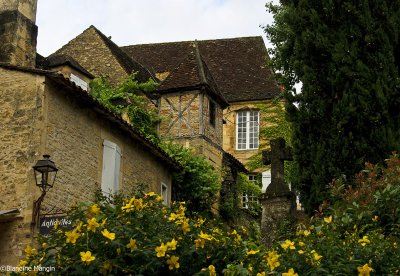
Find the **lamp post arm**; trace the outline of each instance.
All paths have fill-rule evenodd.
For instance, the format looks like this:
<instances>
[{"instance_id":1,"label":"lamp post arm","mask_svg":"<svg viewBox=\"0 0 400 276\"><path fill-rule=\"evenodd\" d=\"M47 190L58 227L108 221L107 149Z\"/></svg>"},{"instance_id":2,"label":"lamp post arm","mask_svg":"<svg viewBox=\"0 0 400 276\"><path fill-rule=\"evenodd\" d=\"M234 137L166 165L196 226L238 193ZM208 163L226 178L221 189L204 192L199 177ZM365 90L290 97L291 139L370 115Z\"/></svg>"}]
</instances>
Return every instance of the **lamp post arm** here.
<instances>
[{"instance_id":1,"label":"lamp post arm","mask_svg":"<svg viewBox=\"0 0 400 276\"><path fill-rule=\"evenodd\" d=\"M43 201L46 194L45 190L37 200L33 202L33 206L32 219L31 225L32 227L36 225L37 221L38 218L40 213L40 209L42 202Z\"/></svg>"}]
</instances>

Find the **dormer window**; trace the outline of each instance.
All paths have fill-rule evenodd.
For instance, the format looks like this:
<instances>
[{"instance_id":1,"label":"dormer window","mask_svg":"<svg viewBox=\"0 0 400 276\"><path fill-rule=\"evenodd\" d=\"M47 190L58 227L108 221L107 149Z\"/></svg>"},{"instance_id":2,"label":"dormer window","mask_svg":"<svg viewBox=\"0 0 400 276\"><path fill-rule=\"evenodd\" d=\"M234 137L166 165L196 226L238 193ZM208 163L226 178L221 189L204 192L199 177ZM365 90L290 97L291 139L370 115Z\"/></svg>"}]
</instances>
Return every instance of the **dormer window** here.
<instances>
[{"instance_id":1,"label":"dormer window","mask_svg":"<svg viewBox=\"0 0 400 276\"><path fill-rule=\"evenodd\" d=\"M87 82L83 80L79 77L71 73L70 76L70 81L74 83L79 87L86 91L88 91L88 84Z\"/></svg>"}]
</instances>

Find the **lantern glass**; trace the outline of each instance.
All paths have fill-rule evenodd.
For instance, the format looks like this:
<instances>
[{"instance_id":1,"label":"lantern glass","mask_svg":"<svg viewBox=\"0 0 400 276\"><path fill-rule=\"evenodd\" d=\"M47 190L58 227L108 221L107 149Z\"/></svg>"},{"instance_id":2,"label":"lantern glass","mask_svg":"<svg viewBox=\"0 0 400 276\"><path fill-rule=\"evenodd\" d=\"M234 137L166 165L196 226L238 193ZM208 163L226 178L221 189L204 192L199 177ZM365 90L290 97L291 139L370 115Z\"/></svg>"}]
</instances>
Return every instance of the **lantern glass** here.
<instances>
[{"instance_id":1,"label":"lantern glass","mask_svg":"<svg viewBox=\"0 0 400 276\"><path fill-rule=\"evenodd\" d=\"M42 192L47 192L53 187L56 177L58 169L57 168L54 163L54 162L49 159L50 155L43 155L44 159L42 160L37 161L36 165L34 166L33 166L35 177L36 185L39 187Z\"/></svg>"}]
</instances>

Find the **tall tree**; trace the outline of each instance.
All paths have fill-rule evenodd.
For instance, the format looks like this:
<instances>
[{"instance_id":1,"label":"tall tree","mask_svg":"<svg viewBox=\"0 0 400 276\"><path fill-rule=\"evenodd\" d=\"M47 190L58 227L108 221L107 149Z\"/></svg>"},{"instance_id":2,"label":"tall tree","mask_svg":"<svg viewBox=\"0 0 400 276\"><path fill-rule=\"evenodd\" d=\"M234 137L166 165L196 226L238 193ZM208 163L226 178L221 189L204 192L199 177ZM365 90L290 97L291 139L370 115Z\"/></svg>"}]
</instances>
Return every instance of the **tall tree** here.
<instances>
[{"instance_id":1,"label":"tall tree","mask_svg":"<svg viewBox=\"0 0 400 276\"><path fill-rule=\"evenodd\" d=\"M400 0L281 0L279 5L267 4L268 9L274 15L275 23L264 28L274 47L270 52L273 66L281 82L286 87L287 115L293 126L293 135L292 144L294 149L295 167L292 183L301 192L303 204L309 212L313 211L326 196L328 183L335 177L346 177L350 184L352 176L363 167L364 162L379 162L388 156L391 151L400 149ZM293 85L297 82L302 82L302 91L298 93L294 92Z\"/></svg>"}]
</instances>

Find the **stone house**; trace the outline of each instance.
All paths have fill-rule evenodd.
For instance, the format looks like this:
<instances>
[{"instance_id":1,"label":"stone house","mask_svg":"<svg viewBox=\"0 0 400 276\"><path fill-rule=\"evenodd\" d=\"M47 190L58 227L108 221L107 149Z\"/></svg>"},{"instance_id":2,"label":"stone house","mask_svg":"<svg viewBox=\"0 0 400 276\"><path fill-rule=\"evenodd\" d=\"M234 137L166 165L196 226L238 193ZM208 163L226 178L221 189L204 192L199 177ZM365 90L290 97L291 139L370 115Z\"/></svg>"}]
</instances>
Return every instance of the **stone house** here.
<instances>
[{"instance_id":1,"label":"stone house","mask_svg":"<svg viewBox=\"0 0 400 276\"><path fill-rule=\"evenodd\" d=\"M146 95L155 105L162 120L159 127L159 135L175 140L205 156L216 169L220 169L224 155L228 154L242 164L246 164L249 158L268 146L268 138L264 140L259 138L259 130L268 123L268 114L261 112L262 108L268 108L274 98L280 95L279 87L273 79L271 70L267 67L268 53L261 37L246 37L227 39L146 44L119 47L93 25L80 34L49 57L64 54L71 56L93 74L107 76L116 82L121 78L114 72L121 72L120 67L127 63L135 64L122 74L125 78L129 73L129 69L137 71L139 77L152 78L160 83L159 89L151 95ZM249 173L249 179L254 180L262 174L263 191L270 181L270 171L265 168ZM244 195L244 208L249 199L249 195Z\"/></svg>"},{"instance_id":2,"label":"stone house","mask_svg":"<svg viewBox=\"0 0 400 276\"><path fill-rule=\"evenodd\" d=\"M160 137L172 140L194 150L208 159L213 167L225 178L226 173L233 175L234 182L238 171L247 171L241 162L228 152L223 149L223 111L229 105L219 89L215 80L201 54L200 47L194 41L190 46L190 51L185 52L169 72L150 69L154 67L146 63L142 63L142 58L132 57L126 49L118 46L94 26L91 26L47 58L50 59L62 55L70 56L91 73L97 76L107 76L113 84L130 75L129 70L136 71L138 79L144 81L151 78L159 82L159 87L154 93L145 95L148 100L148 108L157 108L161 121L158 127ZM128 63L135 64L125 71L121 70L121 66ZM139 53L140 56L153 55L150 53ZM154 57L158 56L159 52L155 51ZM122 76L114 72L123 72ZM96 53L104 53L101 57Z\"/></svg>"},{"instance_id":3,"label":"stone house","mask_svg":"<svg viewBox=\"0 0 400 276\"><path fill-rule=\"evenodd\" d=\"M41 214L64 213L73 203L81 201L94 201L95 191L100 189L106 194L117 192L128 193L135 191L140 184L147 190L163 194L166 205L171 198L172 173L181 169L177 162L169 157L163 150L136 131L123 119L111 113L89 95L87 89L87 84L94 76L70 56L60 55L45 59L35 53L37 28L35 24L36 1L0 1L0 110L0 153L0 192L2 196L0 200L0 265L15 265L38 230L37 220L33 218L33 202L39 198L41 194L35 183L32 167L44 154L49 154L59 169L55 185L45 196L41 208Z\"/></svg>"}]
</instances>

